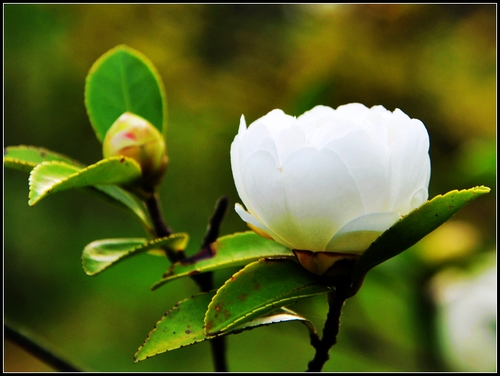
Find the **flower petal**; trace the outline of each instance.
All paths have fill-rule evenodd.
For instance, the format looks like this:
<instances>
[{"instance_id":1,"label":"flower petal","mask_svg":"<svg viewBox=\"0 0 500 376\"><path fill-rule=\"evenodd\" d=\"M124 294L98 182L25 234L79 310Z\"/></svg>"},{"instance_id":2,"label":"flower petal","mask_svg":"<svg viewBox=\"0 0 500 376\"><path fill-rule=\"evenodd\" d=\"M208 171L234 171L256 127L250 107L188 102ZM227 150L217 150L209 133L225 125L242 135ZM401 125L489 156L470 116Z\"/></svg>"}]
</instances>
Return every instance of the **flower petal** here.
<instances>
[{"instance_id":1,"label":"flower petal","mask_svg":"<svg viewBox=\"0 0 500 376\"><path fill-rule=\"evenodd\" d=\"M374 240L401 218L397 213L390 212L386 213L373 213L361 216L351 221L344 226L335 234L327 245L326 250L331 252L346 253L353 253L360 254L364 252Z\"/></svg>"},{"instance_id":2,"label":"flower petal","mask_svg":"<svg viewBox=\"0 0 500 376\"><path fill-rule=\"evenodd\" d=\"M328 149L318 150L311 148L303 148L292 153L279 170L280 177L276 183L280 197L276 199L282 200L281 206L285 206L285 211L277 211L267 217L268 207L266 211L264 221L278 235L293 245L294 249L317 251L323 251L333 234L352 218L363 214L363 205L359 193L355 184L343 162L336 153ZM273 204L268 202L267 207Z\"/></svg>"},{"instance_id":3,"label":"flower petal","mask_svg":"<svg viewBox=\"0 0 500 376\"><path fill-rule=\"evenodd\" d=\"M240 217L248 224L251 229L259 235L265 237L267 238L269 236L273 239L283 245L291 249L294 248L290 244L278 236L269 228L263 224L260 220L256 218L245 210L240 204L236 203L235 206L235 210ZM268 235L268 236L264 236L264 234Z\"/></svg>"},{"instance_id":4,"label":"flower petal","mask_svg":"<svg viewBox=\"0 0 500 376\"><path fill-rule=\"evenodd\" d=\"M403 124L389 128L390 135L395 141L391 143L390 159L391 163L391 178L390 182L391 192L389 196L391 199L391 210L397 211L402 214L406 214L413 209L415 209L414 204L421 204L427 199L428 193L426 193L429 184L430 176L429 139L427 132L423 124L418 120L412 119ZM417 193L418 191L420 198L412 203L412 199Z\"/></svg>"},{"instance_id":5,"label":"flower petal","mask_svg":"<svg viewBox=\"0 0 500 376\"><path fill-rule=\"evenodd\" d=\"M381 212L391 210L388 206L388 197L390 190L390 164L388 148L375 142L367 133L360 130L348 134L343 138L334 140L325 145L325 147L337 153L344 163L354 181L363 201L364 210L363 214L374 212ZM356 149L355 153L351 152Z\"/></svg>"}]
</instances>

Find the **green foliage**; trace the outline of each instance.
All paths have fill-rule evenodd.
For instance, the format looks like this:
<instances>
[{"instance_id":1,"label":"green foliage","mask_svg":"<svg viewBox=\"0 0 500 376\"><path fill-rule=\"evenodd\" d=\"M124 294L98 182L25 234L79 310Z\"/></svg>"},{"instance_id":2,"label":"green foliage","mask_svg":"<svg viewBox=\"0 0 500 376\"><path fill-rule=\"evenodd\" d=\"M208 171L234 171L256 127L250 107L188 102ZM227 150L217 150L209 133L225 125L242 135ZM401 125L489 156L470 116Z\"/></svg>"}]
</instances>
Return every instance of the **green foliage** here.
<instances>
[{"instance_id":1,"label":"green foliage","mask_svg":"<svg viewBox=\"0 0 500 376\"><path fill-rule=\"evenodd\" d=\"M163 249L165 247L176 252L184 250L187 244L189 238L187 234L174 234L167 237L155 239L151 241L141 238L119 239L106 239L94 241L87 245L84 249L82 256L82 263L84 271L89 275L95 275L123 260L133 255L145 252L148 252L165 256Z\"/></svg>"},{"instance_id":2,"label":"green foliage","mask_svg":"<svg viewBox=\"0 0 500 376\"><path fill-rule=\"evenodd\" d=\"M94 63L87 77L85 89L85 103L90 120L98 139L102 142L107 131L119 116L126 112L130 112L145 118L165 135L166 125L166 97L161 78L153 64L141 53L125 45L119 45L106 53Z\"/></svg>"},{"instance_id":3,"label":"green foliage","mask_svg":"<svg viewBox=\"0 0 500 376\"><path fill-rule=\"evenodd\" d=\"M244 265L256 261L262 257L271 258L283 258L293 259L296 257L291 250L276 242L262 237L252 232L245 232L221 237L210 246L215 255L195 262L188 262L182 261L171 265L161 280L154 285L153 290L169 282L178 278L200 273L209 272L221 269Z\"/></svg>"},{"instance_id":4,"label":"green foliage","mask_svg":"<svg viewBox=\"0 0 500 376\"><path fill-rule=\"evenodd\" d=\"M489 188L482 186L460 191L454 190L443 195L439 195L428 201L399 221L386 231L374 242L369 247L353 267L351 273L353 280L360 280L371 269L377 265L395 256L409 248L425 236L447 221L467 204L473 200L489 192Z\"/></svg>"},{"instance_id":5,"label":"green foliage","mask_svg":"<svg viewBox=\"0 0 500 376\"><path fill-rule=\"evenodd\" d=\"M4 166L10 168L17 169L24 172L30 172L34 167L43 162L54 161L66 162L67 163L75 166L84 167L81 163L61 154L39 147L20 145L22 146L13 146L5 148L4 155Z\"/></svg>"},{"instance_id":6,"label":"green foliage","mask_svg":"<svg viewBox=\"0 0 500 376\"><path fill-rule=\"evenodd\" d=\"M68 167L68 172L71 174L85 167L83 164L68 157L43 148L31 146L15 146L5 148L4 161L4 166L10 168L16 169L28 173L32 171L34 167L44 162L55 161L64 162L74 167L74 169ZM97 184L93 186L83 188L100 198L118 205L129 211L139 219L149 233L152 231L152 225L148 214L143 202L134 195L115 185L108 185ZM42 177L43 180L48 177Z\"/></svg>"},{"instance_id":7,"label":"green foliage","mask_svg":"<svg viewBox=\"0 0 500 376\"><path fill-rule=\"evenodd\" d=\"M265 258L258 261L251 263L235 274L220 288L208 307L205 318L205 334L212 335L226 331L283 306L295 303L303 299L332 291L332 289L319 281L318 277L308 272L297 263L290 260L274 260Z\"/></svg>"},{"instance_id":8,"label":"green foliage","mask_svg":"<svg viewBox=\"0 0 500 376\"><path fill-rule=\"evenodd\" d=\"M160 281L153 286L153 290L175 279L238 266L246 266L236 273L218 290L196 295L177 304L156 326L136 354L136 361L164 352L210 339L219 336L273 323L306 319L290 311L283 311L283 307L314 296L330 292L336 287L328 285L317 276L307 271L296 262L292 250L252 232L221 236L199 255L173 263ZM140 220L149 234L155 236L151 219L142 198L122 189L118 185L128 185L141 177L141 168L135 160L124 156L111 157L86 167L68 157L42 148L21 146L7 148L4 157L5 166L30 172L29 204L33 205L49 194L73 188L89 188L130 209ZM147 119L162 132L165 128L164 96L161 80L148 60L137 52L125 46L118 46L102 56L90 70L85 91L85 101L90 119L98 138L102 141L108 129L118 116L127 111L135 113ZM376 240L355 264L350 272L355 285L372 268L404 251L450 218L469 202L490 191L485 186L467 190L450 192L443 196L437 196L399 221ZM180 233L150 240L143 238L124 238L93 241L85 247L82 256L83 269L89 275L95 275L132 256L146 252L163 255L181 254L187 246L188 234Z\"/></svg>"},{"instance_id":9,"label":"green foliage","mask_svg":"<svg viewBox=\"0 0 500 376\"><path fill-rule=\"evenodd\" d=\"M128 184L138 179L141 175L141 170L138 164L134 159L121 156L108 158L82 169L76 166L68 164L64 162L56 161L44 162L36 166L31 172L29 180L30 186L29 203L32 207L40 200L49 194L72 188L78 188L106 184Z\"/></svg>"},{"instance_id":10,"label":"green foliage","mask_svg":"<svg viewBox=\"0 0 500 376\"><path fill-rule=\"evenodd\" d=\"M193 55L168 69L164 69L170 76L171 88L179 94L177 121L187 126L177 131L181 142L177 142L179 153L176 162L180 172L176 174L175 166L172 172L172 181L178 181L178 190L188 195L190 191L188 186L194 185L201 190L196 184L187 184L181 179L188 179L187 168L192 161L210 160L213 166L203 163L196 163L193 175L199 175L200 184L212 184L210 193L191 198L190 207L198 207L196 200L209 196L223 187L224 175L216 185L213 181L214 172L221 173L217 158L226 158L227 151L211 154L209 159L202 152L211 153L218 147L210 149L203 145L211 145L217 142L226 143L233 134L233 118L248 110L252 114L261 114L263 108L268 109L271 97L275 101L288 101L287 105L309 88L311 92L316 92L313 102L333 105L355 100L363 101L372 105L381 101L399 106L412 106L412 116L418 117L419 109L427 115L426 125L439 124L443 134L433 145L443 145L449 148L454 147L451 141L452 137L444 133L446 129L462 129L463 137L469 138L471 129L476 136L481 134L481 129L486 129L494 116L494 111L483 111L487 103L479 89L474 90L474 68L477 56L485 56L473 50L469 55L466 49L477 48L476 43L460 43L460 49L455 49L456 45L449 38L458 38L450 27L439 22L440 27L451 29L444 37L435 38L435 33L426 31L436 41L428 47L424 42L428 36L419 34L415 37L416 43L407 43L407 38L401 38L405 43L398 45L398 38L394 38L392 34L384 42L384 33L398 33L402 29L402 35L412 35L411 24L421 25L418 19L427 20L426 12L393 13L391 17L395 20L401 20L401 14L415 22L402 22L398 27L389 18L377 17L377 11L365 12L360 8L354 16L348 14L339 22L331 22L333 15L325 13L315 22L308 23L307 33L301 33L299 18L297 21L299 38L290 36L293 43L302 43L302 48L287 56L285 55L275 61L296 61L288 58L299 53L308 57L312 50L323 52L327 50L320 45L325 41L317 37L322 29L328 40L332 40L332 35L336 36L334 45L330 55L310 59L299 73L288 76L289 71L296 71L295 62L290 66L283 64L269 64L270 71L253 56L259 56L259 51L253 38L249 38L251 47L257 50L241 48L242 57L234 61L242 65L213 75L207 75L204 82L200 73L204 71L192 65ZM264 257L294 258L292 252L274 242L259 237L251 233L223 236L211 245L216 252L214 257L192 263L180 262L173 264L163 277L154 287L156 288L170 281L200 273L222 270L226 268L248 264L246 268L235 274L237 278L228 280L218 292L214 291L187 299L176 306L158 323L136 355L136 361L170 350L212 338L212 334L205 333L203 322L206 315L215 315L217 304L211 304L214 295L219 303L226 303L243 292L246 285L251 291L252 275L250 271L254 269L265 278L271 278L275 267L290 267L290 271L299 266L289 260L277 261L265 261ZM108 240L89 244L84 252L84 267L86 271L95 274L130 256L154 250L161 246L173 246L171 242L180 241L175 250L181 250L185 245L180 238L170 239L155 239L150 217L142 199L116 185L127 181L121 177L116 180L109 174L106 183L113 180L114 184L104 184L98 174L85 176L82 170L85 166L67 157L39 148L19 146L7 148L4 154L4 166L28 172L37 166L33 204L50 193L64 189L81 187L125 208L137 217L153 240L142 238L133 241L129 238ZM98 139L102 141L107 129L124 111L131 111L146 118L165 134L166 105L163 85L156 70L146 57L131 48L121 45L107 53L96 62L89 73L85 90L85 102L90 119ZM486 189L473 188L465 191L453 191L443 196L438 196L399 222L372 245L355 267L352 277L359 278L376 265L391 258L403 251L449 218L469 202L486 192ZM340 358L335 367L349 369L354 363L361 367L390 367L382 361L378 362L369 357L372 361L366 366L366 357L369 339L381 339L369 337L373 326L378 328L378 314L387 310L383 303L373 311L374 302L385 301L392 299L395 307L413 303L414 296L405 291L398 296L399 291L393 285L402 285L398 279L391 287L380 283L379 289L370 297L362 297L368 302L367 306L374 324L363 329L363 336L369 338L358 347L340 348ZM230 306L235 308L235 313L231 315L227 322L213 321L223 329L227 327L221 334L236 333L254 323L269 320L269 316L258 316L284 301L286 305L296 300L273 295L271 290L267 301L240 304L236 301ZM36 109L46 109L50 115L61 118L59 107L47 106L48 102L57 102L43 81L41 86L33 78L38 78L36 74L26 75L22 74L14 75L6 74L6 79L19 76L27 81L30 85L19 85L20 93L24 94L24 88L28 99ZM35 118L31 118L22 111L9 110L9 124L19 116L19 123L35 128L32 134L45 136L44 121L52 123L52 116L47 117L48 120L39 119L37 110ZM181 226L185 223L192 224L194 210L187 210L184 204L177 204L176 188L174 186L171 212L178 216ZM171 51L176 46L185 46L190 40L169 40L169 47L162 46L157 49L161 61L172 64ZM38 43L38 39L34 39L23 59L21 54L11 52L10 56L21 56L17 62L29 61L36 53L35 44L43 45L44 54L46 54L46 44ZM246 96L234 95L234 85L227 85L228 79L245 85ZM473 21L482 25L480 14L474 19L465 25L457 21L458 25L466 31L475 30ZM359 329L363 324L363 314L346 319L356 323L350 328ZM61 67L81 64L86 59L81 59L79 47L76 62L59 61ZM165 24L165 17L173 17L167 12L152 12L151 15L159 18L161 26ZM96 18L93 10L83 8L78 11L92 19ZM198 35L197 21L188 22L192 35ZM67 87L67 77L61 73L59 96L62 88ZM398 265L407 253L384 264ZM445 83L453 82L459 90L452 90L451 95ZM425 66L429 66L436 70L438 79L434 79ZM389 267L380 265L382 270L380 280L383 281ZM272 39L268 46L285 45L282 41ZM378 28L382 20L391 24L390 28ZM187 326L192 322L196 330L186 334ZM458 70L455 65L448 69L448 63L457 61L461 62ZM52 43L55 47L63 44L55 36ZM433 64L419 65L418 61L428 61L431 56ZM470 63L461 61L468 55L475 57ZM348 341L354 337L359 337L359 332L352 331L350 338L344 338ZM291 93L289 98L279 97L284 90ZM362 61L360 72L353 69L358 61ZM406 363L395 360L393 364L403 367L407 367ZM491 69L485 69L485 77L480 77L485 83ZM381 59L375 52L381 51L380 44L385 46ZM106 39L94 48L99 49L110 41ZM133 27L140 28L141 20L138 16ZM441 102L449 105L437 110L433 106L437 106ZM350 33L350 30L357 30L348 38L343 38L344 33ZM469 93L475 98L474 106L470 106ZM208 133L200 124L213 126ZM411 59L400 59L403 50ZM386 361L399 357L384 354ZM405 335L411 333L410 326L407 322ZM72 33L74 38L82 33L83 29ZM180 329L175 333L167 332L173 327ZM347 27L352 21L360 27ZM189 92L183 92L189 86L196 88ZM406 93L396 99L393 93ZM415 88L414 92L408 92L407 85ZM358 51L363 51L362 59L357 58ZM427 82L424 89L419 87L420 82ZM250 317L257 317L252 321L242 324ZM160 32L167 29L162 26L155 30ZM476 38L477 33L463 33ZM449 50L443 50L441 45L450 46ZM174 21L172 29L178 30L178 26ZM429 89L432 95L421 95ZM58 179L55 184L49 183L52 178ZM69 45L74 46L82 45L70 41ZM208 87L212 90L199 90L200 85L203 88ZM66 140L66 134L61 133L60 138ZM257 73L262 71L264 76L256 77ZM359 45L357 49L352 49L352 44ZM7 69L12 69L12 58ZM73 180L65 181L74 173ZM16 257L20 257L22 253L17 250ZM371 38L365 37L369 29ZM457 72L460 81L454 80ZM111 360L107 356L105 361L110 364ZM46 7L42 12L51 13ZM297 100L297 107L304 104ZM457 106L457 98L463 105ZM262 40L269 41L267 34ZM321 83L315 88L314 81ZM335 88L335 92L329 92L331 87ZM299 316L291 315L293 321ZM188 161L183 167L183 158ZM140 12L129 12L139 16ZM343 56L343 60L338 60L337 56ZM151 41L148 36L142 40ZM106 36L110 30L103 29L105 32ZM60 120L54 124L64 124ZM20 102L22 106L27 107L24 102ZM315 91L318 87L325 90ZM357 90L360 86L366 90ZM443 166L449 166L446 160ZM127 295L127 304L131 301ZM185 336L180 334L183 328ZM431 116L438 116L438 121ZM449 173L456 174L456 169ZM258 65L252 66L254 60ZM337 67L333 72L331 66ZM49 25L44 29L52 29ZM244 55L248 49L248 57ZM53 137L50 133L45 137ZM411 71L418 67L417 72ZM276 51L271 46L270 51ZM480 114L486 114L481 119ZM393 317L388 312L387 317ZM89 227L96 225L92 222ZM130 33L137 33L138 29ZM419 225L413 226L417 221ZM176 233L173 237L181 235ZM54 63L51 59L50 66ZM438 180L437 187L441 184Z\"/></svg>"},{"instance_id":11,"label":"green foliage","mask_svg":"<svg viewBox=\"0 0 500 376\"><path fill-rule=\"evenodd\" d=\"M311 324L307 319L288 309L277 309L273 313L256 318L241 325L217 335L206 335L204 325L204 319L206 307L210 302L216 291L198 294L193 296L178 303L170 310L165 315L156 325L154 329L150 332L145 342L138 350L134 357L135 362L142 361L149 357L214 338L221 335L234 334L259 327L283 322L298 321L303 321L309 328Z\"/></svg>"}]
</instances>

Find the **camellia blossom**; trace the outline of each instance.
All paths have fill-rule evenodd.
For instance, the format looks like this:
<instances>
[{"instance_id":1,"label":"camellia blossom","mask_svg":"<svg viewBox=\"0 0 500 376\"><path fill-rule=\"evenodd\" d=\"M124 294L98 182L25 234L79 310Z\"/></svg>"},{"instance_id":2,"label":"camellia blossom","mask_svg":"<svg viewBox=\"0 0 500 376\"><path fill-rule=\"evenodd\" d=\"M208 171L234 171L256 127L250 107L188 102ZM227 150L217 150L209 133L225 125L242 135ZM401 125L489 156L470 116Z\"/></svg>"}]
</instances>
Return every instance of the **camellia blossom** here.
<instances>
[{"instance_id":1,"label":"camellia blossom","mask_svg":"<svg viewBox=\"0 0 500 376\"><path fill-rule=\"evenodd\" d=\"M237 203L235 209L242 219L257 233L271 238L292 250L316 252L330 252L355 256L361 255L376 238L400 219L427 200L430 175L429 138L426 128L420 120L412 119L398 109L392 112L379 105L369 108L357 102L333 109L326 106L317 106L298 117L287 115L281 110L275 109L246 127L245 116L241 117L239 130L231 146L231 165L237 191L246 208Z\"/></svg>"}]
</instances>

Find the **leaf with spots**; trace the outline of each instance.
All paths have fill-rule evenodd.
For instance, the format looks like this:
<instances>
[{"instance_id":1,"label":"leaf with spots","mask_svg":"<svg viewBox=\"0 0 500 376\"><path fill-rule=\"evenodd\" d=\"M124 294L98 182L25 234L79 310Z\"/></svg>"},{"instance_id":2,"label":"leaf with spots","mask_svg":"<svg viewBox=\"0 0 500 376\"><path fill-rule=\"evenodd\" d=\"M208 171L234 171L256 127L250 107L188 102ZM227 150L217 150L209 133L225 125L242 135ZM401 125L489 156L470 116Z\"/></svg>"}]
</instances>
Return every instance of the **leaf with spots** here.
<instances>
[{"instance_id":1,"label":"leaf with spots","mask_svg":"<svg viewBox=\"0 0 500 376\"><path fill-rule=\"evenodd\" d=\"M291 260L269 260L263 258L248 265L236 273L219 289L209 305L205 318L205 335L214 335L231 330L261 316L269 313L279 308L319 294L324 294L333 290L320 282L319 277L307 271L297 263Z\"/></svg>"},{"instance_id":2,"label":"leaf with spots","mask_svg":"<svg viewBox=\"0 0 500 376\"><path fill-rule=\"evenodd\" d=\"M93 241L85 247L82 256L82 262L83 268L87 275L95 275L115 264L134 255L140 254L144 252L150 252L167 248L175 252L182 251L186 248L189 238L187 234L182 233L174 234L167 237L150 240L143 238L107 239Z\"/></svg>"},{"instance_id":3,"label":"leaf with spots","mask_svg":"<svg viewBox=\"0 0 500 376\"><path fill-rule=\"evenodd\" d=\"M153 290L175 279L188 276L199 273L203 273L236 266L242 266L264 257L271 258L282 258L295 259L294 253L286 247L272 240L267 239L260 236L249 230L248 232L238 233L221 237L210 245L213 256L196 262L182 261L172 264L170 268L164 274L162 279L153 286Z\"/></svg>"},{"instance_id":4,"label":"leaf with spots","mask_svg":"<svg viewBox=\"0 0 500 376\"><path fill-rule=\"evenodd\" d=\"M87 167L82 168L59 161L44 162L38 165L31 171L29 179L30 190L29 195L29 205L33 206L40 200L49 194L72 188L80 188L105 184L125 184L130 183L141 177L141 170L137 162L130 158L119 156L105 159Z\"/></svg>"},{"instance_id":5,"label":"leaf with spots","mask_svg":"<svg viewBox=\"0 0 500 376\"><path fill-rule=\"evenodd\" d=\"M165 315L156 325L155 327L149 334L143 345L139 348L134 357L134 361L138 362L159 354L204 341L216 337L204 334L204 318L206 310L216 291L211 292L198 294L193 296L178 303L170 310ZM243 331L278 323L294 321L298 321L304 323L311 332L315 332L312 323L305 318L290 310L286 309L279 309L269 315L259 317L242 325L219 335L234 334L239 333Z\"/></svg>"},{"instance_id":6,"label":"leaf with spots","mask_svg":"<svg viewBox=\"0 0 500 376\"><path fill-rule=\"evenodd\" d=\"M467 204L477 198L489 192L490 188L482 186L460 191L457 190L451 191L443 195L438 195L410 213L387 230L378 238L374 241L366 251L354 265L351 274L353 281L361 280L368 271L379 264L395 256L404 251L416 243L425 236L447 221Z\"/></svg>"}]
</instances>

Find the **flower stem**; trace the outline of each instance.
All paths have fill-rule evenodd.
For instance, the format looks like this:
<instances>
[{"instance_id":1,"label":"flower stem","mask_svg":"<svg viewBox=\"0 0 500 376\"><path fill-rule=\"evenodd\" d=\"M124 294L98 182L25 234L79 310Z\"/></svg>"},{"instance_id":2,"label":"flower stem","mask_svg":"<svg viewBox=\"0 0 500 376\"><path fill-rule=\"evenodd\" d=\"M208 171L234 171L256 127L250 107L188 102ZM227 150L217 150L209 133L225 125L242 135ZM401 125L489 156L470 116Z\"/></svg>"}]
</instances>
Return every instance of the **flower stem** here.
<instances>
[{"instance_id":1,"label":"flower stem","mask_svg":"<svg viewBox=\"0 0 500 376\"><path fill-rule=\"evenodd\" d=\"M155 234L158 238L170 236L172 233L172 231L166 223L163 217L160 204L159 199L157 192L153 192L145 201L146 206L149 214L153 223ZM164 248L166 255L171 263L177 262L179 257L175 251L169 248Z\"/></svg>"},{"instance_id":2,"label":"flower stem","mask_svg":"<svg viewBox=\"0 0 500 376\"><path fill-rule=\"evenodd\" d=\"M341 281L337 284L334 292L328 293L327 297L328 299L329 310L323 331L323 337L319 340L311 340L312 345L316 351L314 358L308 363L308 372L320 372L325 364L329 359L329 351L332 346L336 344L340 326L340 318L342 308L347 298L350 297L349 291L351 287L351 282L347 279Z\"/></svg>"},{"instance_id":3,"label":"flower stem","mask_svg":"<svg viewBox=\"0 0 500 376\"><path fill-rule=\"evenodd\" d=\"M149 214L153 223L154 229L157 237L165 237L171 235L172 231L168 226L164 220L161 210L158 195L155 191L155 193L148 197L145 201L146 206Z\"/></svg>"}]
</instances>

